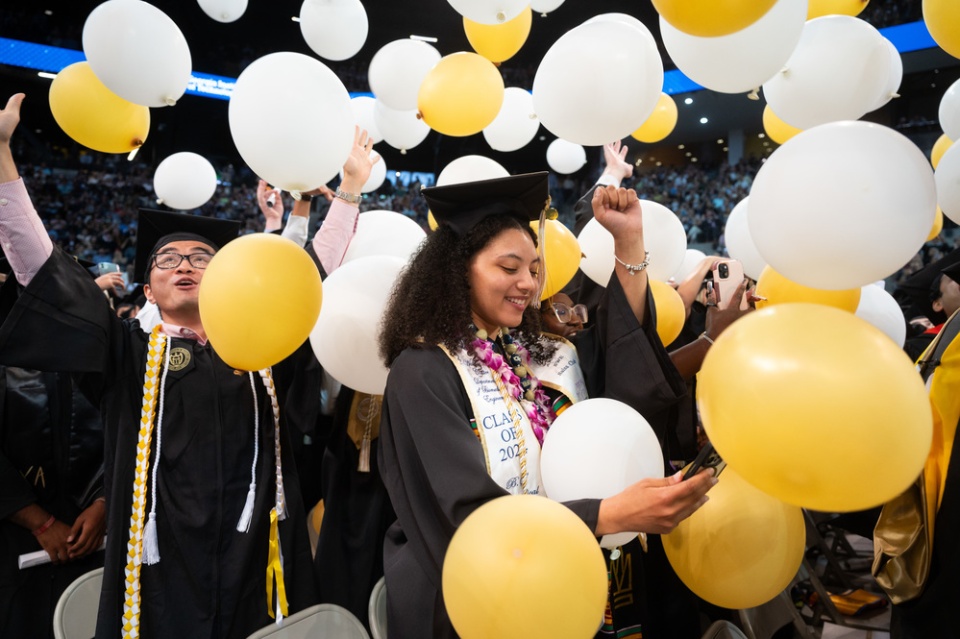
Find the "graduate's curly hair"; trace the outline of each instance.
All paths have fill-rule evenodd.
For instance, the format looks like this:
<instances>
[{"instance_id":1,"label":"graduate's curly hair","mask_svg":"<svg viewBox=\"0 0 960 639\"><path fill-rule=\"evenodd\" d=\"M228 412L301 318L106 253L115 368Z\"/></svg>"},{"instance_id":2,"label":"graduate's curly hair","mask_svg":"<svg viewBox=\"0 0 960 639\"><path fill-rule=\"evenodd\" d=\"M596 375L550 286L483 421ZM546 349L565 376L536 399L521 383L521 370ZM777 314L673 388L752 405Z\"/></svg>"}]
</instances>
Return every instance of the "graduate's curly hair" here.
<instances>
[{"instance_id":1,"label":"graduate's curly hair","mask_svg":"<svg viewBox=\"0 0 960 639\"><path fill-rule=\"evenodd\" d=\"M462 237L444 224L429 236L398 280L385 311L379 344L380 354L388 368L406 348L424 348L441 345L453 351L466 347L475 336L471 331L470 285L468 275L471 259L504 230L517 229L528 232L536 245L538 239L530 227L523 224L510 214L487 216ZM541 364L553 351L540 342L540 313L529 306L525 311L521 325L513 333L529 351L534 360Z\"/></svg>"}]
</instances>

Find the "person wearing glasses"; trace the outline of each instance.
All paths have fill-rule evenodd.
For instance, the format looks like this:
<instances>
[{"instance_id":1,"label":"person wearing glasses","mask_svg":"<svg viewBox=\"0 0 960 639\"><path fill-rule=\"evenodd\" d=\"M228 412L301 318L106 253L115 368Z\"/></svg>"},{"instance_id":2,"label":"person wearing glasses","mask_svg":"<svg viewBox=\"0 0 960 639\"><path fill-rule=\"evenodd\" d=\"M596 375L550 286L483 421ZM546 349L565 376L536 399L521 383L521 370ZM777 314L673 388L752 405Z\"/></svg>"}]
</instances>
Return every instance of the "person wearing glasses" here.
<instances>
[{"instance_id":1,"label":"person wearing glasses","mask_svg":"<svg viewBox=\"0 0 960 639\"><path fill-rule=\"evenodd\" d=\"M558 293L543 301L541 307L541 320L544 331L565 338L572 337L582 330L588 321L588 314L587 307L582 304L574 304L571 298L563 293Z\"/></svg>"},{"instance_id":2,"label":"person wearing glasses","mask_svg":"<svg viewBox=\"0 0 960 639\"><path fill-rule=\"evenodd\" d=\"M6 306L0 333L0 364L73 373L82 392L100 408L104 424L104 493L107 511L107 545L96 637L245 637L275 620L318 603L304 510L287 435L319 400L319 386L310 389L308 371L318 366L308 345L273 368L255 372L238 371L227 365L208 343L199 312L199 290L206 268L221 246L237 236L239 223L171 213L142 213L138 226L137 279L145 283L145 295L158 306L162 321L147 334L134 321L118 319L85 270L51 243L14 163L10 141L18 122L23 94L17 94L0 111L0 239L15 273L16 304ZM328 214L351 230L357 216L356 198L372 167L366 137L358 134L343 173L342 196ZM335 234L319 237L321 248L346 250ZM317 252L322 264L339 265L334 250ZM255 308L250 311L255 330L272 330L256 324Z\"/></svg>"}]
</instances>

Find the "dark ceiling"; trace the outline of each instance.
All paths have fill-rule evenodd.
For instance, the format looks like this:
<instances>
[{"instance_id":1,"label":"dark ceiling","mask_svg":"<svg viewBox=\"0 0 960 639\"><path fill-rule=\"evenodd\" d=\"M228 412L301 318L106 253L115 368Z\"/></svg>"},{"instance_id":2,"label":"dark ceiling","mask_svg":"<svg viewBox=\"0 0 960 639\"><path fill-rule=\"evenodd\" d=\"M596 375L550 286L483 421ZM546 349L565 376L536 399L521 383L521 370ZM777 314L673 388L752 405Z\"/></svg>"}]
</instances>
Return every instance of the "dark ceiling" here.
<instances>
[{"instance_id":1,"label":"dark ceiling","mask_svg":"<svg viewBox=\"0 0 960 639\"><path fill-rule=\"evenodd\" d=\"M251 0L245 15L233 24L221 24L207 17L194 0L153 0L153 4L163 10L180 26L190 46L196 71L236 77L245 64L269 52L286 50L312 54L291 17L298 14L302 0ZM461 18L445 0L364 0L370 27L366 44L351 61L327 64L342 77L350 90L367 91L367 85L351 86L348 76L362 78L371 57L385 43L414 34L439 38L435 45L443 55L470 48L462 29ZM731 130L742 129L751 142L761 130L762 102L702 90L691 95L694 104L687 105L676 95L681 115L676 130L662 143L652 146L633 143L632 159L648 159L655 154L668 161L680 142L699 149L705 161L723 159L717 140L726 138ZM236 156L227 125L227 102L186 95L174 108L152 109L152 129L142 154L155 163L172 152L188 150L205 154L216 162L234 161ZM631 14L645 23L659 40L657 16L649 0L568 0L546 18L535 15L530 37L518 55L501 66L506 75L532 78L539 62L551 44L566 31L599 13L620 12ZM82 26L87 14L100 3L96 0L5 0L0 11L0 36L79 49ZM544 169L546 147L555 137L541 127L539 137L522 150L508 154L493 152L480 135L457 139L433 133L418 147L403 156L383 143L377 145L391 170L419 170L436 172L453 158L472 153L487 155L514 172ZM902 98L869 118L892 125L902 118L936 115L936 106L945 88L960 75L960 62L937 49L904 55L906 73ZM50 80L39 79L35 72L0 65L0 90L4 95L25 90L30 99L25 108L24 127L46 144L67 146L71 144L53 122L45 100ZM674 67L661 47L665 69ZM709 124L699 124L702 116L708 116Z\"/></svg>"}]
</instances>

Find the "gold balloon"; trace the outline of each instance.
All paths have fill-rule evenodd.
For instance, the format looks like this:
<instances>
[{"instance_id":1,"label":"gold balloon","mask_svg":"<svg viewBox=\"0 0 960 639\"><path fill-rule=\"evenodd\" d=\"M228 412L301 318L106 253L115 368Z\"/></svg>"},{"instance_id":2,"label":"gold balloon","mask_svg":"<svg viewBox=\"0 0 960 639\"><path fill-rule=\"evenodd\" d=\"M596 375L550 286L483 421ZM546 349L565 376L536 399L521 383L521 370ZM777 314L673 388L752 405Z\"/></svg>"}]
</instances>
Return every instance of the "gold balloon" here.
<instances>
[{"instance_id":1,"label":"gold balloon","mask_svg":"<svg viewBox=\"0 0 960 639\"><path fill-rule=\"evenodd\" d=\"M756 287L756 295L767 299L756 303L758 309L778 304L801 302L824 305L855 313L860 302L861 288L842 290L824 290L812 288L795 282L783 276L768 265L762 271Z\"/></svg>"},{"instance_id":2,"label":"gold balloon","mask_svg":"<svg viewBox=\"0 0 960 639\"><path fill-rule=\"evenodd\" d=\"M933 241L942 231L944 223L944 217L942 211L938 205L936 213L934 224L925 242Z\"/></svg>"},{"instance_id":3,"label":"gold balloon","mask_svg":"<svg viewBox=\"0 0 960 639\"><path fill-rule=\"evenodd\" d=\"M726 0L719 2L712 0L651 0L655 8L664 19L678 30L691 35L703 37L713 37L727 35L741 30L751 25L764 15L775 4L777 0Z\"/></svg>"},{"instance_id":4,"label":"gold balloon","mask_svg":"<svg viewBox=\"0 0 960 639\"><path fill-rule=\"evenodd\" d=\"M686 318L686 310L682 299L677 291L673 287L665 283L652 279L648 281L654 301L656 310L656 330L662 343L666 346L670 345L679 335L683 328Z\"/></svg>"},{"instance_id":5,"label":"gold balloon","mask_svg":"<svg viewBox=\"0 0 960 639\"><path fill-rule=\"evenodd\" d=\"M546 283L541 299L547 299L557 293L571 281L579 268L581 256L581 250L575 235L558 220L547 220L545 225L544 248L544 253L546 264ZM536 234L539 230L539 222L533 221L530 226Z\"/></svg>"},{"instance_id":6,"label":"gold balloon","mask_svg":"<svg viewBox=\"0 0 960 639\"><path fill-rule=\"evenodd\" d=\"M791 138L802 132L802 130L787 123L780 119L772 110L769 105L766 105L762 115L764 129L767 135L770 139L778 144L783 144Z\"/></svg>"},{"instance_id":7,"label":"gold balloon","mask_svg":"<svg viewBox=\"0 0 960 639\"><path fill-rule=\"evenodd\" d=\"M240 370L258 370L277 364L298 349L307 339L317 320L321 306L322 290L320 275L314 263L305 251L290 240L268 233L255 233L233 240L217 253L204 273L199 290L199 308L204 329L210 342L220 357L230 366Z\"/></svg>"},{"instance_id":8,"label":"gold balloon","mask_svg":"<svg viewBox=\"0 0 960 639\"><path fill-rule=\"evenodd\" d=\"M678 110L675 102L671 96L666 93L662 93L653 112L644 124L631 134L633 138L645 143L654 143L665 139L675 128L678 118Z\"/></svg>"},{"instance_id":9,"label":"gold balloon","mask_svg":"<svg viewBox=\"0 0 960 639\"><path fill-rule=\"evenodd\" d=\"M94 150L106 153L127 153L140 147L146 139L150 128L150 115L148 107L131 103L110 92L95 75L87 62L78 62L62 69L50 85L49 100L51 111L58 125L68 136L80 144Z\"/></svg>"},{"instance_id":10,"label":"gold balloon","mask_svg":"<svg viewBox=\"0 0 960 639\"><path fill-rule=\"evenodd\" d=\"M732 609L743 609L759 606L771 600L787 587L795 576L804 556L806 531L801 508L783 503L752 486L730 468L719 477L719 483L709 491L709 501L669 534L661 537L667 558L680 579L699 597L717 606Z\"/></svg>"},{"instance_id":11,"label":"gold balloon","mask_svg":"<svg viewBox=\"0 0 960 639\"><path fill-rule=\"evenodd\" d=\"M932 441L932 416L926 390L910 359L888 336L855 315L828 307L810 304L782 304L750 313L727 328L708 352L698 377L698 404L707 435L730 467L759 489L790 504L827 512L843 512L871 508L903 492L919 476Z\"/></svg>"},{"instance_id":12,"label":"gold balloon","mask_svg":"<svg viewBox=\"0 0 960 639\"><path fill-rule=\"evenodd\" d=\"M580 639L594 636L602 619L606 605L608 581L604 559L592 531L567 507L542 496L512 495L495 499L478 508L459 526L450 543L444 561L442 579L443 598L454 629L462 639L523 639L538 637Z\"/></svg>"},{"instance_id":13,"label":"gold balloon","mask_svg":"<svg viewBox=\"0 0 960 639\"><path fill-rule=\"evenodd\" d=\"M922 4L923 18L927 28L933 38L939 46L952 56L960 58L960 4L954 0L923 0Z\"/></svg>"},{"instance_id":14,"label":"gold balloon","mask_svg":"<svg viewBox=\"0 0 960 639\"><path fill-rule=\"evenodd\" d=\"M808 20L827 15L843 15L855 17L861 13L869 3L869 0L809 0L807 19Z\"/></svg>"},{"instance_id":15,"label":"gold balloon","mask_svg":"<svg viewBox=\"0 0 960 639\"><path fill-rule=\"evenodd\" d=\"M504 93L504 83L499 71L489 60L475 53L460 52L443 57L429 72L421 84L418 95L418 107L423 120L434 130L442 134L459 137L472 135L480 132L496 118L502 105Z\"/></svg>"},{"instance_id":16,"label":"gold balloon","mask_svg":"<svg viewBox=\"0 0 960 639\"><path fill-rule=\"evenodd\" d=\"M464 29L469 42L477 53L494 63L499 63L507 60L515 55L521 48L529 36L532 23L532 12L529 7L514 18L504 23L491 25L483 24L472 21L465 17L463 19Z\"/></svg>"},{"instance_id":17,"label":"gold balloon","mask_svg":"<svg viewBox=\"0 0 960 639\"><path fill-rule=\"evenodd\" d=\"M931 152L931 159L932 167L936 169L941 159L947 150L951 147L953 142L943 133L937 140L933 146Z\"/></svg>"}]
</instances>

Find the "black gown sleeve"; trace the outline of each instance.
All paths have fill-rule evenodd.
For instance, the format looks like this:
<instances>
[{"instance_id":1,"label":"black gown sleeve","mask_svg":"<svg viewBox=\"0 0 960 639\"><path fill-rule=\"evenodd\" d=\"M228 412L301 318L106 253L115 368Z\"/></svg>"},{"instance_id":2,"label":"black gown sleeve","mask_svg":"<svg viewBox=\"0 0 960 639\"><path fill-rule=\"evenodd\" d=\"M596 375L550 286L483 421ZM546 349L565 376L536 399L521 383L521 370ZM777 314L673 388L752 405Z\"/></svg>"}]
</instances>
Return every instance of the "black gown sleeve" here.
<instances>
[{"instance_id":1,"label":"black gown sleeve","mask_svg":"<svg viewBox=\"0 0 960 639\"><path fill-rule=\"evenodd\" d=\"M37 501L37 497L30 485L21 475L13 463L0 451L0 520L6 519L23 508Z\"/></svg>"}]
</instances>

